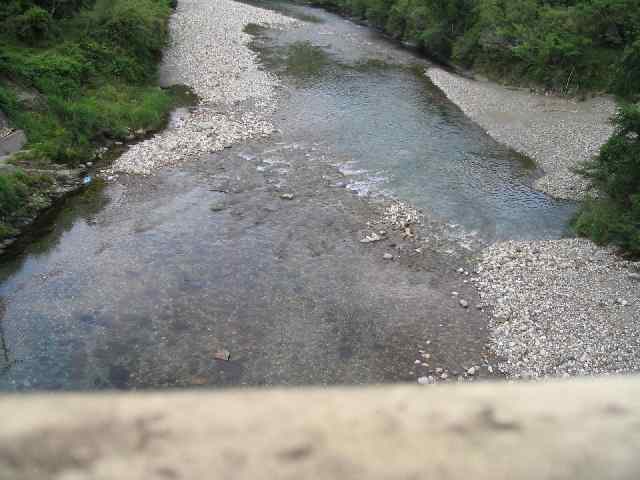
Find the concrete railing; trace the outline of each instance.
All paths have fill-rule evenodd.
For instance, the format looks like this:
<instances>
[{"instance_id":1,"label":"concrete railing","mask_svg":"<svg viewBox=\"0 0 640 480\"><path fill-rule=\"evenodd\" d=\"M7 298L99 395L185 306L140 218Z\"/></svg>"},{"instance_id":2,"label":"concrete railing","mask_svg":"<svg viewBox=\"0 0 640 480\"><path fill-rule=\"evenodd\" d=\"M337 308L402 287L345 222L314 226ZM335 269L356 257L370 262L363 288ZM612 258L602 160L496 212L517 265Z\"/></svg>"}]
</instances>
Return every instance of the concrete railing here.
<instances>
[{"instance_id":1,"label":"concrete railing","mask_svg":"<svg viewBox=\"0 0 640 480\"><path fill-rule=\"evenodd\" d=\"M640 479L640 378L629 377L606 379L524 384L483 384L424 387L402 386L351 388L160 392L156 393L125 393L8 395L0 398L0 480L48 479L118 479L252 479L440 479L489 480L538 479Z\"/></svg>"}]
</instances>

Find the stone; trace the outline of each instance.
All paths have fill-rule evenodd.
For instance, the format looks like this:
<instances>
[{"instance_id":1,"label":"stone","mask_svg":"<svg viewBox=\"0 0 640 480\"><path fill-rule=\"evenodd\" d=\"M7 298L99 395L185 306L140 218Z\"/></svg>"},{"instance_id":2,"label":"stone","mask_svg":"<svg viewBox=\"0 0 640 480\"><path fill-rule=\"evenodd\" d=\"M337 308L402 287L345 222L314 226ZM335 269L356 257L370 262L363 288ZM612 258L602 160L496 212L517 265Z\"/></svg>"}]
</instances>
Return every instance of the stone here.
<instances>
[{"instance_id":1,"label":"stone","mask_svg":"<svg viewBox=\"0 0 640 480\"><path fill-rule=\"evenodd\" d=\"M432 383L429 378L430 377L424 376L422 376L418 378L418 384L423 385L427 385Z\"/></svg>"},{"instance_id":2,"label":"stone","mask_svg":"<svg viewBox=\"0 0 640 480\"><path fill-rule=\"evenodd\" d=\"M633 272L635 273L629 273L628 275L629 280L640 281L640 273L637 273Z\"/></svg>"},{"instance_id":3,"label":"stone","mask_svg":"<svg viewBox=\"0 0 640 480\"><path fill-rule=\"evenodd\" d=\"M360 243L370 243L379 241L381 238L378 234L374 233L370 233L372 234L365 236L362 240L361 238Z\"/></svg>"},{"instance_id":4,"label":"stone","mask_svg":"<svg viewBox=\"0 0 640 480\"><path fill-rule=\"evenodd\" d=\"M227 350L223 349L218 351L214 354L214 358L217 360L225 361L229 361L231 356L230 352Z\"/></svg>"},{"instance_id":5,"label":"stone","mask_svg":"<svg viewBox=\"0 0 640 480\"><path fill-rule=\"evenodd\" d=\"M288 200L292 200L294 199L294 195L290 193L282 193L280 196L281 199Z\"/></svg>"},{"instance_id":6,"label":"stone","mask_svg":"<svg viewBox=\"0 0 640 480\"><path fill-rule=\"evenodd\" d=\"M470 376L474 376L477 372L476 368L477 367L473 366L469 368L466 373Z\"/></svg>"},{"instance_id":7,"label":"stone","mask_svg":"<svg viewBox=\"0 0 640 480\"><path fill-rule=\"evenodd\" d=\"M386 260L393 260L393 258L394 258L392 254L388 253L384 253L383 258Z\"/></svg>"},{"instance_id":8,"label":"stone","mask_svg":"<svg viewBox=\"0 0 640 480\"><path fill-rule=\"evenodd\" d=\"M214 212L218 212L224 210L226 206L224 201L222 200L218 200L214 201L210 204L209 209Z\"/></svg>"},{"instance_id":9,"label":"stone","mask_svg":"<svg viewBox=\"0 0 640 480\"><path fill-rule=\"evenodd\" d=\"M26 136L22 130L17 130L3 137L0 141L0 157L7 156L19 151L26 144L27 140Z\"/></svg>"},{"instance_id":10,"label":"stone","mask_svg":"<svg viewBox=\"0 0 640 480\"><path fill-rule=\"evenodd\" d=\"M467 308L469 307L469 303L466 300L462 299L459 302L460 306L466 309Z\"/></svg>"}]
</instances>

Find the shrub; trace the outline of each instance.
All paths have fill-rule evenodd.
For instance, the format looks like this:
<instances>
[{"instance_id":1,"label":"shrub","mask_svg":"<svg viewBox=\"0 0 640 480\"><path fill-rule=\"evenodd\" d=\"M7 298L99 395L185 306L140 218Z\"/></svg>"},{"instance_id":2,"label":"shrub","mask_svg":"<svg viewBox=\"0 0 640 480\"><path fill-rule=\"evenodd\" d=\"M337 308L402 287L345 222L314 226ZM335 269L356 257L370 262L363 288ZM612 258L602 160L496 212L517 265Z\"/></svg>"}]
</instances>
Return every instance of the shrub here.
<instances>
[{"instance_id":1,"label":"shrub","mask_svg":"<svg viewBox=\"0 0 640 480\"><path fill-rule=\"evenodd\" d=\"M624 53L617 66L616 73L613 83L613 89L617 94L628 97L640 93L640 37L639 35L639 39L629 46L625 48Z\"/></svg>"},{"instance_id":2,"label":"shrub","mask_svg":"<svg viewBox=\"0 0 640 480\"><path fill-rule=\"evenodd\" d=\"M166 23L170 13L170 0L101 0L86 2L75 0L68 2L37 0L39 5L56 11L62 18L51 20L58 25L56 38L29 49L16 39L7 37L5 42L0 43L0 79L8 78L21 89L33 89L39 93L37 107L21 105L14 94L0 80L0 108L5 111L16 126L26 130L31 157L74 165L85 161L92 156L95 141L107 138L124 138L130 129L160 128L171 105L171 95L150 84L155 78L157 60L167 37ZM20 0L0 9L0 14L12 12L13 17L22 15L19 4L34 3L27 0ZM82 5L93 4L92 8L69 18L62 14L63 2L67 13Z\"/></svg>"},{"instance_id":3,"label":"shrub","mask_svg":"<svg viewBox=\"0 0 640 480\"><path fill-rule=\"evenodd\" d=\"M6 217L12 213L24 203L29 193L29 189L26 183L26 175L21 172L10 174L0 174L0 218Z\"/></svg>"},{"instance_id":4,"label":"shrub","mask_svg":"<svg viewBox=\"0 0 640 480\"><path fill-rule=\"evenodd\" d=\"M626 105L620 108L614 120L617 129L611 138L602 148L598 156L583 166L580 170L602 194L602 198L591 200L585 203L575 222L575 227L578 233L592 238L599 243L612 243L620 246L633 255L640 255L640 105Z\"/></svg>"},{"instance_id":5,"label":"shrub","mask_svg":"<svg viewBox=\"0 0 640 480\"><path fill-rule=\"evenodd\" d=\"M25 11L24 13L13 18L12 27L15 34L18 38L26 43L32 44L36 44L41 42L47 38L52 28L52 18L48 11L36 6L34 6Z\"/></svg>"}]
</instances>

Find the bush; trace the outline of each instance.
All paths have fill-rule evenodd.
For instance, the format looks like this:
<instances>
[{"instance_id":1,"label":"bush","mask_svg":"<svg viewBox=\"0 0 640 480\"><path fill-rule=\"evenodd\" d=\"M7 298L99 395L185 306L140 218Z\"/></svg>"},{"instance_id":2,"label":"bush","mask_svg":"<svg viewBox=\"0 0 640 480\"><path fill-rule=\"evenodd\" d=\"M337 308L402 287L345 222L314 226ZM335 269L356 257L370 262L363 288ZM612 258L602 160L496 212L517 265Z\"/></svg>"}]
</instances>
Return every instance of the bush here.
<instances>
[{"instance_id":1,"label":"bush","mask_svg":"<svg viewBox=\"0 0 640 480\"><path fill-rule=\"evenodd\" d=\"M21 206L25 201L29 193L29 188L26 183L26 175L20 172L12 174L0 174L0 218L2 219L8 216Z\"/></svg>"},{"instance_id":2,"label":"bush","mask_svg":"<svg viewBox=\"0 0 640 480\"><path fill-rule=\"evenodd\" d=\"M634 0L311 0L314 4L368 20L394 37L415 43L435 59L446 62L451 60L484 72L493 77L513 82L542 84L550 88L567 92L582 90L606 90L629 96L640 93L640 1Z\"/></svg>"},{"instance_id":3,"label":"bush","mask_svg":"<svg viewBox=\"0 0 640 480\"><path fill-rule=\"evenodd\" d=\"M590 237L599 243L610 243L618 245L633 255L640 255L640 105L626 105L620 108L614 120L616 127L615 133L603 147L597 157L583 166L581 171L602 194L602 198L591 200L585 203L575 222L575 227L578 233Z\"/></svg>"},{"instance_id":4,"label":"bush","mask_svg":"<svg viewBox=\"0 0 640 480\"><path fill-rule=\"evenodd\" d=\"M85 161L92 156L96 141L111 138L121 139L127 136L129 129L159 128L171 107L171 95L153 86L158 58L167 38L167 21L170 14L170 0L109 0L61 2L43 1L36 2L42 7L32 7L48 14L43 8L49 8L62 18L51 19L56 25L54 36L35 47L25 47L20 39L5 35L5 41L0 44L0 79L7 78L19 88L36 90L39 94L37 107L21 105L7 83L4 87L0 81L0 108L8 114L13 124L27 132L31 157L74 165ZM22 0L0 8L0 24L3 15L22 16L21 4L34 2ZM83 5L92 4L92 8L82 11L70 18L60 12L64 2L67 13Z\"/></svg>"},{"instance_id":5,"label":"bush","mask_svg":"<svg viewBox=\"0 0 640 480\"><path fill-rule=\"evenodd\" d=\"M20 40L33 45L41 42L47 38L52 28L52 17L47 11L39 7L35 6L25 11L24 13L13 18L11 26L15 34Z\"/></svg>"}]
</instances>

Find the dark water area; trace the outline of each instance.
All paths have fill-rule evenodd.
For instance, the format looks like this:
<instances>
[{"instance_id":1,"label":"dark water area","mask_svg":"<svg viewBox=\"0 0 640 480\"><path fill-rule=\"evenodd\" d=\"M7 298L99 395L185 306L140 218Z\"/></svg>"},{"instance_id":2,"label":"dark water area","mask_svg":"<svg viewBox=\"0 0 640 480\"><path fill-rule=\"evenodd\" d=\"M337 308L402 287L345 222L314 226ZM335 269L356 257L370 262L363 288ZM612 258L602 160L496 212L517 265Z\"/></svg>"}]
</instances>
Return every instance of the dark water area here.
<instances>
[{"instance_id":1,"label":"dark water area","mask_svg":"<svg viewBox=\"0 0 640 480\"><path fill-rule=\"evenodd\" d=\"M364 247L358 240L377 198L397 198L423 209L427 214L487 242L498 239L558 238L563 235L574 205L539 194L530 186L539 173L531 162L489 138L422 75L427 61L373 32L324 11L278 3L279 7L307 21L291 31L273 31L250 26L261 63L284 81L274 122L280 132L267 139L248 142L145 178L125 177L111 183L98 182L52 211L20 251L2 257L0 264L0 391L210 387L249 385L352 384L413 381L422 373L415 363L419 348L432 353L431 367L467 368L485 354L486 317L474 309L462 310L449 294L456 289L474 304L473 289L451 274L466 259L436 254L413 257L389 242ZM382 261L383 252L392 250L402 261ZM220 361L215 355L228 349L231 361ZM290 202L279 197L282 190L296 194Z\"/></svg>"}]
</instances>

